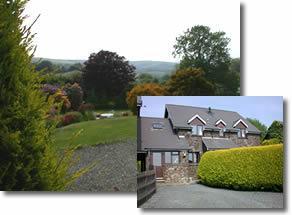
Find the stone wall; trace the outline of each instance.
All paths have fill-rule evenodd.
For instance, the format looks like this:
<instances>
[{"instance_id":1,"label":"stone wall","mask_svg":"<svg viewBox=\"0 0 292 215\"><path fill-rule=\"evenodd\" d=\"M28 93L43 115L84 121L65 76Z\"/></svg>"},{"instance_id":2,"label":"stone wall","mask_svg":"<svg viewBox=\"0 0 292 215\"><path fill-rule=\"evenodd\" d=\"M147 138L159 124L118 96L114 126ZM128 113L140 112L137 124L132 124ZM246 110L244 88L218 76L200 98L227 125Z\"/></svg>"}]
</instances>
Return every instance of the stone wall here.
<instances>
[{"instance_id":1,"label":"stone wall","mask_svg":"<svg viewBox=\"0 0 292 215\"><path fill-rule=\"evenodd\" d=\"M197 175L196 173L197 169L197 165L191 164L164 164L162 168L163 168L163 176L166 184L167 183L174 183L185 184L190 183L195 180Z\"/></svg>"},{"instance_id":2,"label":"stone wall","mask_svg":"<svg viewBox=\"0 0 292 215\"><path fill-rule=\"evenodd\" d=\"M260 135L254 134L247 133L247 138L238 138L237 133L235 132L225 132L223 138L229 138L236 144L240 146L255 146L260 145ZM196 151L203 152L202 141L202 136L195 136L191 135L189 131L183 130L179 130L178 133L180 135L184 135L189 145L193 147L193 151ZM204 137L219 137L219 132L215 131L204 131L203 136Z\"/></svg>"},{"instance_id":3,"label":"stone wall","mask_svg":"<svg viewBox=\"0 0 292 215\"><path fill-rule=\"evenodd\" d=\"M225 137L229 138L235 143L240 146L255 146L260 145L260 135L247 133L247 138L238 138L237 133L227 133L226 132Z\"/></svg>"}]
</instances>

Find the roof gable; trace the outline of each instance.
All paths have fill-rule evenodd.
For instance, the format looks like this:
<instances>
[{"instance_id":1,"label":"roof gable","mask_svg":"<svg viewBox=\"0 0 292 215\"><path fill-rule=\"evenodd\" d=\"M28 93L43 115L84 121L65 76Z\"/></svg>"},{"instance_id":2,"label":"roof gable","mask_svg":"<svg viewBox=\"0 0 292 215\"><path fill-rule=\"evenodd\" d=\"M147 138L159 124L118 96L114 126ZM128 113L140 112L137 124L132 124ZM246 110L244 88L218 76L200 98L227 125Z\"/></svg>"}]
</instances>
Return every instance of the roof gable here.
<instances>
[{"instance_id":1,"label":"roof gable","mask_svg":"<svg viewBox=\"0 0 292 215\"><path fill-rule=\"evenodd\" d=\"M235 127L241 123L242 124L247 128L248 128L248 125L241 119L237 120L234 124L233 127Z\"/></svg>"},{"instance_id":2,"label":"roof gable","mask_svg":"<svg viewBox=\"0 0 292 215\"><path fill-rule=\"evenodd\" d=\"M225 127L226 125L226 123L221 119L217 120L217 122L215 124L216 126L220 124L220 123L224 125Z\"/></svg>"},{"instance_id":3,"label":"roof gable","mask_svg":"<svg viewBox=\"0 0 292 215\"><path fill-rule=\"evenodd\" d=\"M206 121L201 118L197 113L196 115L195 115L188 120L187 123L189 124L195 119L199 119L202 123L206 125Z\"/></svg>"}]
</instances>

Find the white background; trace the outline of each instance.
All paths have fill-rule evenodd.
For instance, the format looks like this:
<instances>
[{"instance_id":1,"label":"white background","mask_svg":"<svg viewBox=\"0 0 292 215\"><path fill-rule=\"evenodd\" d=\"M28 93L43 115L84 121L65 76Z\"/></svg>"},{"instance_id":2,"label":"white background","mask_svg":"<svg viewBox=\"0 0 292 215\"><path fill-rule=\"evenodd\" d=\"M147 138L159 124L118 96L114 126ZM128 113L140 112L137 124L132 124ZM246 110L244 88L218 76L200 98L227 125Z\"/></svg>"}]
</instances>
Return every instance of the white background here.
<instances>
[{"instance_id":1,"label":"white background","mask_svg":"<svg viewBox=\"0 0 292 215\"><path fill-rule=\"evenodd\" d=\"M242 81L243 95L280 95L284 96L285 106L285 115L284 120L286 131L286 182L288 182L289 152L288 148L289 142L289 134L292 130L289 126L291 105L291 70L292 30L291 26L292 18L292 0L242 0L243 13L242 20L242 31L241 39L243 42L241 58L244 62L242 70ZM195 213L207 212L203 210L156 210L148 211L136 209L136 194L130 194L50 194L9 194L1 192L0 197L0 214L46 214L50 215L61 214L132 214L152 213L154 214L163 213L167 214ZM243 213L258 213L263 214L269 212L282 214L283 210L248 210ZM286 208L283 212L288 213L288 206L291 201L287 197L290 190L290 186L286 186ZM228 213L228 211L212 210L208 210L207 213L215 212ZM231 214L235 211L229 211Z\"/></svg>"}]
</instances>

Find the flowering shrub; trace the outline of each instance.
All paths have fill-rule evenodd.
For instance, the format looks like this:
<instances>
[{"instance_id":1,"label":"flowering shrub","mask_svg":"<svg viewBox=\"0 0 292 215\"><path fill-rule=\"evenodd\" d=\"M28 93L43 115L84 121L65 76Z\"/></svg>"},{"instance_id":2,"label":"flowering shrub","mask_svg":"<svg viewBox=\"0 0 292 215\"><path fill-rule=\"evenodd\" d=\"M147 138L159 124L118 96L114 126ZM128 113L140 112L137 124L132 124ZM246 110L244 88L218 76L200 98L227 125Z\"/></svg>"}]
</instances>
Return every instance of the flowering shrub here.
<instances>
[{"instance_id":1,"label":"flowering shrub","mask_svg":"<svg viewBox=\"0 0 292 215\"><path fill-rule=\"evenodd\" d=\"M81 122L83 119L83 115L79 112L69 112L60 117L60 121L58 125L58 127L60 127L68 125L74 123Z\"/></svg>"}]
</instances>

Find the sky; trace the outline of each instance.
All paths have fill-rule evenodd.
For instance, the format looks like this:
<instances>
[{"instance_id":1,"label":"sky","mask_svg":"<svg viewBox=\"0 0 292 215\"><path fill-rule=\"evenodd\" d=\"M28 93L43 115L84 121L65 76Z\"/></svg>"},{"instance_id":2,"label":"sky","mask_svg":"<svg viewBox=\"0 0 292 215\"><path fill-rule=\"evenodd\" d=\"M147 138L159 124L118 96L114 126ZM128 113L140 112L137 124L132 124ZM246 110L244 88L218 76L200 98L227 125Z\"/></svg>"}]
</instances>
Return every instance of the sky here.
<instances>
[{"instance_id":1,"label":"sky","mask_svg":"<svg viewBox=\"0 0 292 215\"><path fill-rule=\"evenodd\" d=\"M269 127L274 120L283 121L283 97L279 96L142 96L142 100L143 104L141 110L141 116L152 117L164 117L165 104L187 105L188 106L203 107L207 108L210 107L214 109L228 110L237 112L241 115L246 118L255 118L257 119L268 127Z\"/></svg>"},{"instance_id":2,"label":"sky","mask_svg":"<svg viewBox=\"0 0 292 215\"><path fill-rule=\"evenodd\" d=\"M25 13L29 16L25 24L30 24L39 14L41 15L32 30L36 35L33 43L38 46L35 55L37 57L61 59L87 59L90 54L102 50L114 51L130 60L153 60L179 62L178 58L175 59L172 55L175 39L189 28L195 25L206 25L210 27L212 31L224 31L231 40L230 47L229 45L231 57L240 57L240 4L238 0L197 0L122 0L39 0L30 0L26 8Z\"/></svg>"}]
</instances>

